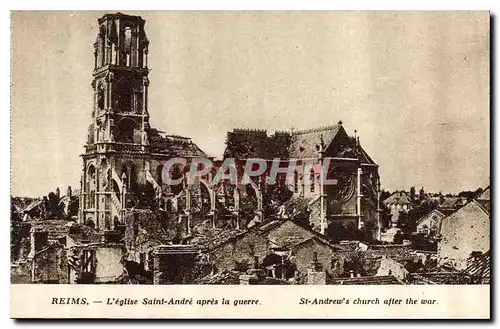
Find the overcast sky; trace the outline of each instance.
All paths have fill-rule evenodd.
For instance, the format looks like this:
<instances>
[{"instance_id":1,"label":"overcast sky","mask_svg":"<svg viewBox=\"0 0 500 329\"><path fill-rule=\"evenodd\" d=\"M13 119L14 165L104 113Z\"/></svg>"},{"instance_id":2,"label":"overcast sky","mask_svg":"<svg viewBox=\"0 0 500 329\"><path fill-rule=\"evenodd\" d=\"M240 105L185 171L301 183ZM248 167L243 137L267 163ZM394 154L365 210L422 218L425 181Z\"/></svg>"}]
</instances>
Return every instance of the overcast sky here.
<instances>
[{"instance_id":1,"label":"overcast sky","mask_svg":"<svg viewBox=\"0 0 500 329\"><path fill-rule=\"evenodd\" d=\"M149 56L150 75L149 108L152 126L169 133L191 137L208 154L221 157L226 133L236 127L263 128L269 131L299 129L334 124L342 120L347 131L352 135L357 128L363 147L379 165L383 188L392 190L423 186L426 190L452 192L489 185L490 147L489 126L489 13L427 13L271 12L265 13L209 12L126 12L146 18L146 32L150 41ZM41 196L60 186L63 192L69 184L78 188L82 164L81 158L92 111L93 44L97 33L97 19L104 13L90 12L13 12L12 17L12 195Z\"/></svg>"}]
</instances>

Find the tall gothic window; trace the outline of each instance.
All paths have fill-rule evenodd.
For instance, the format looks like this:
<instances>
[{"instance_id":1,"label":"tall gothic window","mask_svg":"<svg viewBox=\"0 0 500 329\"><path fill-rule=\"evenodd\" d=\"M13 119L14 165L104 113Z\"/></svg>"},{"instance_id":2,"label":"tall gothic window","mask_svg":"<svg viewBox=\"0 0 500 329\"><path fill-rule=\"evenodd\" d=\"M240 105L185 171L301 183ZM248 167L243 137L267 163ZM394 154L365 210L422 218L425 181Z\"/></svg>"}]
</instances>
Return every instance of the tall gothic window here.
<instances>
[{"instance_id":1,"label":"tall gothic window","mask_svg":"<svg viewBox=\"0 0 500 329\"><path fill-rule=\"evenodd\" d=\"M298 172L296 171L294 171L294 193L298 193Z\"/></svg>"},{"instance_id":2,"label":"tall gothic window","mask_svg":"<svg viewBox=\"0 0 500 329\"><path fill-rule=\"evenodd\" d=\"M97 103L99 111L104 109L105 97L105 93L104 88L102 84L101 83L98 87Z\"/></svg>"},{"instance_id":3,"label":"tall gothic window","mask_svg":"<svg viewBox=\"0 0 500 329\"><path fill-rule=\"evenodd\" d=\"M103 26L102 26L100 31L99 42L99 59L100 67L104 66L105 64L105 46L106 28Z\"/></svg>"},{"instance_id":4,"label":"tall gothic window","mask_svg":"<svg viewBox=\"0 0 500 329\"><path fill-rule=\"evenodd\" d=\"M311 169L309 175L310 192L314 192L315 190L315 176L314 171L315 170Z\"/></svg>"},{"instance_id":5,"label":"tall gothic window","mask_svg":"<svg viewBox=\"0 0 500 329\"><path fill-rule=\"evenodd\" d=\"M115 133L116 139L118 142L125 143L134 143L134 131L136 124L132 119L123 119L116 124Z\"/></svg>"},{"instance_id":6,"label":"tall gothic window","mask_svg":"<svg viewBox=\"0 0 500 329\"><path fill-rule=\"evenodd\" d=\"M132 105L132 111L135 112L140 113L142 108L142 93L143 92L134 90L132 96L132 102L131 107Z\"/></svg>"},{"instance_id":7,"label":"tall gothic window","mask_svg":"<svg viewBox=\"0 0 500 329\"><path fill-rule=\"evenodd\" d=\"M95 206L95 200L96 180L96 173L94 165L90 165L88 170L87 185L87 194L88 192L87 207L90 208L94 208Z\"/></svg>"},{"instance_id":8,"label":"tall gothic window","mask_svg":"<svg viewBox=\"0 0 500 329\"><path fill-rule=\"evenodd\" d=\"M125 65L127 66L131 66L131 60L132 40L132 31L131 27L125 27L124 32L124 45L125 61Z\"/></svg>"},{"instance_id":9,"label":"tall gothic window","mask_svg":"<svg viewBox=\"0 0 500 329\"><path fill-rule=\"evenodd\" d=\"M133 104L132 103L132 87L130 81L125 79L118 82L115 88L115 109L122 112L131 112Z\"/></svg>"}]
</instances>

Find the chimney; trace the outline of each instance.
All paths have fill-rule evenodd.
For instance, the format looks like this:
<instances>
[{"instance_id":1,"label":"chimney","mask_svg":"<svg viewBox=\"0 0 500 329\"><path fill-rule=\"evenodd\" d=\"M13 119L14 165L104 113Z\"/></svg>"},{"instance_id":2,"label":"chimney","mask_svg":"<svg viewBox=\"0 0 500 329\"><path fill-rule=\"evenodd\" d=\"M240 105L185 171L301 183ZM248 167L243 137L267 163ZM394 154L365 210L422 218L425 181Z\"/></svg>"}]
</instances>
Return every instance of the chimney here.
<instances>
[{"instance_id":1,"label":"chimney","mask_svg":"<svg viewBox=\"0 0 500 329\"><path fill-rule=\"evenodd\" d=\"M313 252L313 259L308 270L307 275L307 284L312 285L318 285L318 284L322 285L326 284L326 273L323 269L322 266L318 261L318 259L317 252Z\"/></svg>"},{"instance_id":2,"label":"chimney","mask_svg":"<svg viewBox=\"0 0 500 329\"><path fill-rule=\"evenodd\" d=\"M72 191L71 186L68 186L66 194L67 198L70 199L72 195Z\"/></svg>"}]
</instances>

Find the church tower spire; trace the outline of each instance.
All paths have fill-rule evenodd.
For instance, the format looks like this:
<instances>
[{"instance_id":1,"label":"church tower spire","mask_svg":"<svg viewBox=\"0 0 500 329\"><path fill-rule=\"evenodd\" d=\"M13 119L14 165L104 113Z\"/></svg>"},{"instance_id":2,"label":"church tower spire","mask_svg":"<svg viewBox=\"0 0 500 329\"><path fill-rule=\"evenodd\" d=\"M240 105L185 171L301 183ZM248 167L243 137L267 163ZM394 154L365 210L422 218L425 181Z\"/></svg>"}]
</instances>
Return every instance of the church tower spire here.
<instances>
[{"instance_id":1,"label":"church tower spire","mask_svg":"<svg viewBox=\"0 0 500 329\"><path fill-rule=\"evenodd\" d=\"M140 17L117 13L105 15L98 19L98 30L94 48L94 67L92 76L93 98L92 120L89 127L88 139L82 156L84 161L80 201L80 221L101 230L114 229L123 219L124 211L138 190L138 186L152 180L149 171L149 142L148 138L149 124L148 104L147 100L149 83L148 76L149 71L147 61L149 43L144 30L145 20ZM121 177L127 177L125 182Z\"/></svg>"},{"instance_id":2,"label":"church tower spire","mask_svg":"<svg viewBox=\"0 0 500 329\"><path fill-rule=\"evenodd\" d=\"M111 142L130 144L147 145L147 138L146 131L149 126L149 116L147 106L148 85L149 87L147 60L149 43L144 30L145 21L139 16L131 16L117 13L115 14L106 14L98 20L99 30L94 47L94 68L92 85L94 92L93 124L89 130L88 144Z\"/></svg>"}]
</instances>

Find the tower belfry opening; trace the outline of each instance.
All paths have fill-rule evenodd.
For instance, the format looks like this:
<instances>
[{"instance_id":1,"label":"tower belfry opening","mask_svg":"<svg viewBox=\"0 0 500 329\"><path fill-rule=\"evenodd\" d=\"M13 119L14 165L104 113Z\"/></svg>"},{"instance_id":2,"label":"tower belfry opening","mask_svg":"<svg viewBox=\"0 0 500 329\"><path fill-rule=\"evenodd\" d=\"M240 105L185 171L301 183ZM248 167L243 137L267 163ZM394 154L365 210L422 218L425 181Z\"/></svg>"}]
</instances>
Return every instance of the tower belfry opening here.
<instances>
[{"instance_id":1,"label":"tower belfry opening","mask_svg":"<svg viewBox=\"0 0 500 329\"><path fill-rule=\"evenodd\" d=\"M158 198L168 198L172 194L168 190L162 192L161 179L156 172L158 167L172 157L185 156L205 156L204 152L197 147L190 139L167 135L151 127L148 108L148 93L149 83L148 52L149 42L145 30L145 20L139 16L126 15L121 13L105 15L98 19L98 32L94 47L94 68L92 79L94 102L83 161L79 221L85 224L93 223L98 230L115 229L115 225L123 224L123 217L126 210L135 207L138 202L140 187L150 183L154 187Z\"/></svg>"}]
</instances>

